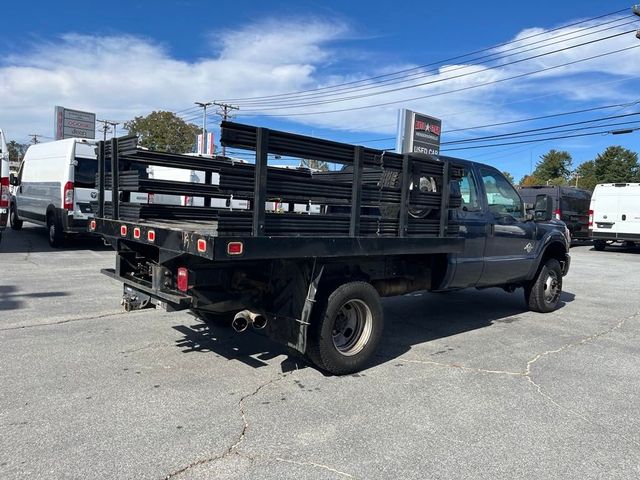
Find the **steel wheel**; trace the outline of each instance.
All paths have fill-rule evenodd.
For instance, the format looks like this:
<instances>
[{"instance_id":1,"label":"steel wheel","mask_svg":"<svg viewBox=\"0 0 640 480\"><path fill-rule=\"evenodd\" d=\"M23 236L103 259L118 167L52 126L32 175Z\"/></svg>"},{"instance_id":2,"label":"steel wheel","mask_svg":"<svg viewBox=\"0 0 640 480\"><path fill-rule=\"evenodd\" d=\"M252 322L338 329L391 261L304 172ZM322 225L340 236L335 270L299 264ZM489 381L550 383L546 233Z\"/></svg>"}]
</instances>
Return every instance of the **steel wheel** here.
<instances>
[{"instance_id":1,"label":"steel wheel","mask_svg":"<svg viewBox=\"0 0 640 480\"><path fill-rule=\"evenodd\" d=\"M342 355L349 356L355 355L361 351L369 341L372 330L372 313L366 303L359 299L353 299L344 303L336 316L332 331L332 335L333 345Z\"/></svg>"},{"instance_id":2,"label":"steel wheel","mask_svg":"<svg viewBox=\"0 0 640 480\"><path fill-rule=\"evenodd\" d=\"M558 279L557 272L553 270L550 270L544 284L544 299L545 303L550 304L555 304L559 297L561 290L560 283Z\"/></svg>"}]
</instances>

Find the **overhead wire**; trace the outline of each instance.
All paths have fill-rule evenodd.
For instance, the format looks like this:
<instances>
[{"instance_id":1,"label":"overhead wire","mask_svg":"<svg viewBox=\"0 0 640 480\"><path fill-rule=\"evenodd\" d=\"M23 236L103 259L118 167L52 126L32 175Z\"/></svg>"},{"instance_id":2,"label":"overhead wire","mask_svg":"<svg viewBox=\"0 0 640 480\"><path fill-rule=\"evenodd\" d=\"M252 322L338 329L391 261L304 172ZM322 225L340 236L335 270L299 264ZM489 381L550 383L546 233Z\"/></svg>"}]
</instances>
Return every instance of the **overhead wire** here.
<instances>
[{"instance_id":1,"label":"overhead wire","mask_svg":"<svg viewBox=\"0 0 640 480\"><path fill-rule=\"evenodd\" d=\"M334 97L338 92L355 93L379 89L385 86L398 85L428 77L441 73L441 67L428 70L423 70L404 77L391 79L355 88L335 90L328 93L316 94L310 94L294 98L293 97L271 101L237 102L240 106L245 108L276 109L275 106L284 106L289 107L314 105L348 100L363 97ZM485 65L489 61L494 62L525 53L545 48L562 43L616 28L637 22L635 19L621 24L565 39L555 41L535 47L522 49L531 45L556 39L555 37L512 48L504 51L496 52L473 59L471 63L467 63L447 69L446 74L479 66L486 66L485 70L498 68L527 60L535 57L531 57L509 63L504 63L492 66ZM425 83L413 83L397 89L390 89L379 92L372 92L370 96L406 89L415 88L431 82ZM619 36L636 31L635 29L576 45L568 48L576 47ZM437 80L432 83L437 83L445 80L458 78L479 73L477 70L469 73ZM304 101L309 100L315 101L297 104L290 103L298 100ZM514 50L521 50L514 53L505 53ZM547 54L564 51L561 49ZM565 36L574 32L570 32L559 36Z\"/></svg>"},{"instance_id":2,"label":"overhead wire","mask_svg":"<svg viewBox=\"0 0 640 480\"><path fill-rule=\"evenodd\" d=\"M560 26L513 40L497 44L477 50L438 61L385 74L374 76L364 79L350 81L335 85L279 94L262 96L231 98L224 100L226 102L234 103L252 100L274 98L285 96L296 95L302 93L321 91L332 89L339 87L367 82L374 80L417 70L443 63L449 62L495 49L504 46L536 37L596 20L629 11L625 8L619 10Z\"/></svg>"}]
</instances>

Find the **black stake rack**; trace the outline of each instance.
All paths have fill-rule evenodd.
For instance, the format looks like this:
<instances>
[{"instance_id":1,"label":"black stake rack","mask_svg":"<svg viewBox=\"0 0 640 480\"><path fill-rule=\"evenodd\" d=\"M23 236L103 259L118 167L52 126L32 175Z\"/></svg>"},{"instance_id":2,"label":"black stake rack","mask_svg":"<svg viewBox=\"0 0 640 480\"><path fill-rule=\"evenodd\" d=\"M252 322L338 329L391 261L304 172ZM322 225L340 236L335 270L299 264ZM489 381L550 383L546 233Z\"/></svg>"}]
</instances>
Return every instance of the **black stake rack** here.
<instances>
[{"instance_id":1,"label":"black stake rack","mask_svg":"<svg viewBox=\"0 0 640 480\"><path fill-rule=\"evenodd\" d=\"M98 154L99 163L98 174L99 195L94 207L97 217L131 222L194 221L209 221L218 236L278 236L403 237L408 236L449 237L458 235L458 226L449 220L448 210L460 206L459 190L450 190L450 181L462 177L463 169L447 158L441 159L420 155L399 154L231 122L223 122L221 140L225 146L255 151L255 164L249 164L222 157L200 157L140 149L134 136L126 136L99 143ZM308 169L287 169L267 166L269 154L295 158L310 159L343 165L342 171L314 172ZM151 179L145 173L149 164L205 172L205 184ZM131 192L179 195L204 198L204 206L189 206L136 203L130 202ZM235 210L211 206L213 199L226 199L229 208L232 198L249 201L250 210ZM320 205L320 213L294 213L293 204ZM287 212L267 211L266 203L272 201L290 204ZM107 202L105 190L119 191ZM213 172L219 174L219 183L215 185L211 182Z\"/></svg>"}]
</instances>

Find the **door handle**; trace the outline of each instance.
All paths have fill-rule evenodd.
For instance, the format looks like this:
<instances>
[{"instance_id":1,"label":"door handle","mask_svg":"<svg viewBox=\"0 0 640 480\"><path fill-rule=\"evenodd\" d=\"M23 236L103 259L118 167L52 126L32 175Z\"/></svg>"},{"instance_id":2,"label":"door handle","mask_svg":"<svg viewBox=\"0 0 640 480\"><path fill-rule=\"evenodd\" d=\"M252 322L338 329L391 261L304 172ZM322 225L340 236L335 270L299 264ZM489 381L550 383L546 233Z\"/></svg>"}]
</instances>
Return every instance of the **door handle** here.
<instances>
[{"instance_id":1,"label":"door handle","mask_svg":"<svg viewBox=\"0 0 640 480\"><path fill-rule=\"evenodd\" d=\"M495 224L491 223L488 223L487 226L487 233L489 236L493 236L495 232Z\"/></svg>"}]
</instances>

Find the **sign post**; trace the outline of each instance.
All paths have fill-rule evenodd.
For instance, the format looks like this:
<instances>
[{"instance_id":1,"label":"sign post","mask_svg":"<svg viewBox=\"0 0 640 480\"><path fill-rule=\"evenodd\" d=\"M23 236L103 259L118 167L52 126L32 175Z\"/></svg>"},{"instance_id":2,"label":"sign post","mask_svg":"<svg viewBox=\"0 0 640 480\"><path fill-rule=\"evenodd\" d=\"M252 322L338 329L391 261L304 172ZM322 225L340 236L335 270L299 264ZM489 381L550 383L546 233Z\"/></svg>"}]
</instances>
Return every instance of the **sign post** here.
<instances>
[{"instance_id":1,"label":"sign post","mask_svg":"<svg viewBox=\"0 0 640 480\"><path fill-rule=\"evenodd\" d=\"M59 106L55 106L55 129L54 136L56 140L75 137L80 138L95 139L95 131L96 117L95 113L81 111L69 109Z\"/></svg>"}]
</instances>

